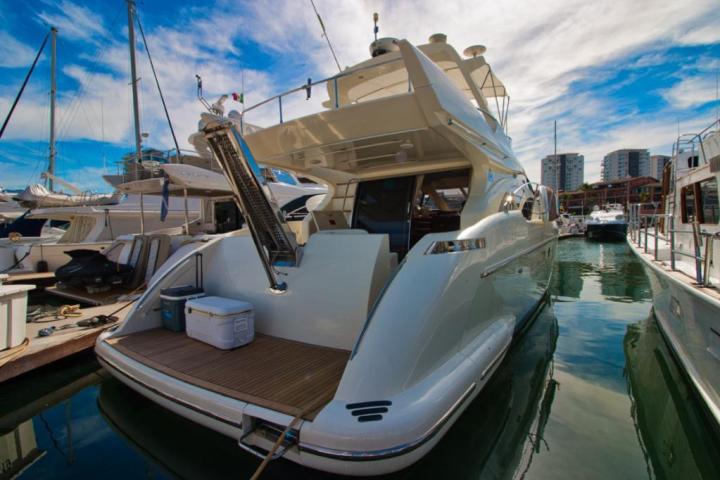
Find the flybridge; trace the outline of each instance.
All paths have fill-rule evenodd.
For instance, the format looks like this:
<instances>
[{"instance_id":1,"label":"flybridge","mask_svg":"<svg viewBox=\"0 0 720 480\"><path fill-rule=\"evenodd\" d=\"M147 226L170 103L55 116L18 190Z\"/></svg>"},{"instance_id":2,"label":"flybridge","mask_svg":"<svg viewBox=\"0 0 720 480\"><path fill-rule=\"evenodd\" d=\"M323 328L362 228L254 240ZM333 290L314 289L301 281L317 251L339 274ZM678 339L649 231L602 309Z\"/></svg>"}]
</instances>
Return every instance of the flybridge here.
<instances>
[{"instance_id":1,"label":"flybridge","mask_svg":"<svg viewBox=\"0 0 720 480\"><path fill-rule=\"evenodd\" d=\"M295 266L299 263L300 253L293 236L283 218L278 206L270 203L253 171L257 166L253 156L242 136L231 123L220 118L204 115L209 125L203 130L216 158L225 172L237 203L246 219L272 289L283 292L287 286L278 280L272 267L276 265Z\"/></svg>"}]
</instances>

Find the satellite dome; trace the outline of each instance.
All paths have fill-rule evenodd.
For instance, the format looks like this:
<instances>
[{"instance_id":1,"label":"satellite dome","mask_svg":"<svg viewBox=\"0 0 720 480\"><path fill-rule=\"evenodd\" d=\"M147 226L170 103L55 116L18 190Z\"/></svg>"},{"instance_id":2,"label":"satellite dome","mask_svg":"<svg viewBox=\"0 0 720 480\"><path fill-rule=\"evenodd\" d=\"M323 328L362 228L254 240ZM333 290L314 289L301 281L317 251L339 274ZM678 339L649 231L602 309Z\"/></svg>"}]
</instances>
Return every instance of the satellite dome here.
<instances>
[{"instance_id":1,"label":"satellite dome","mask_svg":"<svg viewBox=\"0 0 720 480\"><path fill-rule=\"evenodd\" d=\"M370 44L370 51L372 58L386 53L392 52L399 51L398 40L395 38L388 37L384 38L381 38L374 41Z\"/></svg>"}]
</instances>

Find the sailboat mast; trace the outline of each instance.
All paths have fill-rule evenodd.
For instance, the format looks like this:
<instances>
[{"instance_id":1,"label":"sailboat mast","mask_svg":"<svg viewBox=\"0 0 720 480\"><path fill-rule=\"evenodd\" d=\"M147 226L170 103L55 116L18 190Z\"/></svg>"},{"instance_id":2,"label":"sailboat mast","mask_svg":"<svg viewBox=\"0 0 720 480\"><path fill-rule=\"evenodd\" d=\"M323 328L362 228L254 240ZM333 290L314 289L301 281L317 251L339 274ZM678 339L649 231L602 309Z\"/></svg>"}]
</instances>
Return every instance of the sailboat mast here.
<instances>
[{"instance_id":1,"label":"sailboat mast","mask_svg":"<svg viewBox=\"0 0 720 480\"><path fill-rule=\"evenodd\" d=\"M136 181L138 178L138 164L142 158L142 142L140 129L139 104L137 86L137 81L135 47L134 16L135 4L135 0L127 0L128 10L128 35L130 59L131 77L133 104L133 110L135 134L136 154L136 160L133 165L133 176Z\"/></svg>"},{"instance_id":2,"label":"sailboat mast","mask_svg":"<svg viewBox=\"0 0 720 480\"><path fill-rule=\"evenodd\" d=\"M48 187L51 192L53 189L53 177L55 173L56 147L55 126L56 92L57 88L56 83L57 57L57 28L51 26L51 77L50 100L50 127L49 150L49 160L48 171L50 175L48 177Z\"/></svg>"},{"instance_id":3,"label":"sailboat mast","mask_svg":"<svg viewBox=\"0 0 720 480\"><path fill-rule=\"evenodd\" d=\"M557 122L555 119L554 124L554 147L553 162L555 166L556 174L556 179L555 190L559 193L561 180L560 173L560 163L557 156Z\"/></svg>"}]
</instances>

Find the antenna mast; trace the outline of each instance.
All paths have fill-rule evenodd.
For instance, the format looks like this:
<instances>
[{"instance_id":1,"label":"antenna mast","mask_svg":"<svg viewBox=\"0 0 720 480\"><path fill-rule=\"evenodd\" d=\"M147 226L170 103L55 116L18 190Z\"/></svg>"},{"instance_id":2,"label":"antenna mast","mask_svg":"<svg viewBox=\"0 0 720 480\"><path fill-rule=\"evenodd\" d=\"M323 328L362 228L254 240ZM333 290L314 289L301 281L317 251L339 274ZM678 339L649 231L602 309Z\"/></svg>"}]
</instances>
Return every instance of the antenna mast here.
<instances>
[{"instance_id":1,"label":"antenna mast","mask_svg":"<svg viewBox=\"0 0 720 480\"><path fill-rule=\"evenodd\" d=\"M377 35L379 31L379 28L377 24L379 19L379 15L376 11L373 15L374 29L373 28L374 36L374 41L377 41Z\"/></svg>"},{"instance_id":2,"label":"antenna mast","mask_svg":"<svg viewBox=\"0 0 720 480\"><path fill-rule=\"evenodd\" d=\"M57 28L51 26L51 77L50 100L50 127L49 150L49 157L48 172L51 174L48 177L48 187L51 192L54 187L53 177L55 173L56 148L55 127L56 92L57 88L56 83L57 59Z\"/></svg>"},{"instance_id":3,"label":"antenna mast","mask_svg":"<svg viewBox=\"0 0 720 480\"><path fill-rule=\"evenodd\" d=\"M132 92L133 100L133 110L135 134L136 154L136 161L133 165L133 179L138 180L138 163L140 163L142 158L142 142L140 129L139 108L137 85L138 80L136 70L135 44L134 21L135 0L127 0L128 10L128 36L130 59Z\"/></svg>"},{"instance_id":4,"label":"antenna mast","mask_svg":"<svg viewBox=\"0 0 720 480\"><path fill-rule=\"evenodd\" d=\"M334 50L326 31L324 24L314 2L314 0L310 0L311 3L316 15L321 27L324 36L327 42L328 46L330 50L339 72L342 72L342 70Z\"/></svg>"}]
</instances>

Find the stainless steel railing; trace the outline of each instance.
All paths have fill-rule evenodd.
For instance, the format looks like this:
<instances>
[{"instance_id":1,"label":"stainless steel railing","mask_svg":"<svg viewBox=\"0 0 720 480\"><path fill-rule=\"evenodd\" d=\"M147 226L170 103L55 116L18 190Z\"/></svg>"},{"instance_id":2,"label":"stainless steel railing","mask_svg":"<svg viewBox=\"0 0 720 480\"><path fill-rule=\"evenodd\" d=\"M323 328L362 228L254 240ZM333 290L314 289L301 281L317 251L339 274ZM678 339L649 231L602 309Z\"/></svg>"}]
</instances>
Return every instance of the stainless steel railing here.
<instances>
[{"instance_id":1,"label":"stainless steel railing","mask_svg":"<svg viewBox=\"0 0 720 480\"><path fill-rule=\"evenodd\" d=\"M654 260L659 260L659 242L661 234L665 234L664 242L669 243L670 264L671 270L676 271L676 255L694 259L694 276L697 284L704 286L710 286L710 271L712 267L712 260L714 253L714 242L720 239L720 232L713 233L702 230L696 219L691 224L692 230L680 229L675 227L674 215L668 214L640 214L642 204L630 205L629 227L631 240L646 253L648 253L648 241L651 236L654 244L653 254ZM690 234L693 240L693 252L689 253L676 247L676 237L677 233ZM663 225L664 233L659 230L659 219L666 219L668 223Z\"/></svg>"},{"instance_id":2,"label":"stainless steel railing","mask_svg":"<svg viewBox=\"0 0 720 480\"><path fill-rule=\"evenodd\" d=\"M404 59L400 57L358 68L348 69L335 75L313 82L309 77L306 83L261 101L249 107L243 109L241 117L241 134L244 134L244 128L245 118L248 113L258 109L266 105L276 101L278 105L278 120L280 124L287 120L283 104L283 98L299 92L305 92L307 100L310 98L313 87L320 85L325 85L329 82L333 83L332 92L332 104L333 109L338 109L342 106L338 86L338 80L368 70L395 63L404 63ZM502 115L501 122L485 107L476 105L475 108L487 116L506 133L507 117L507 112ZM408 74L407 83L407 93L414 91L411 79Z\"/></svg>"}]
</instances>

